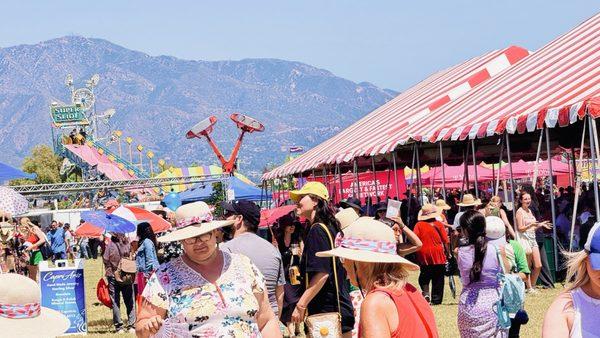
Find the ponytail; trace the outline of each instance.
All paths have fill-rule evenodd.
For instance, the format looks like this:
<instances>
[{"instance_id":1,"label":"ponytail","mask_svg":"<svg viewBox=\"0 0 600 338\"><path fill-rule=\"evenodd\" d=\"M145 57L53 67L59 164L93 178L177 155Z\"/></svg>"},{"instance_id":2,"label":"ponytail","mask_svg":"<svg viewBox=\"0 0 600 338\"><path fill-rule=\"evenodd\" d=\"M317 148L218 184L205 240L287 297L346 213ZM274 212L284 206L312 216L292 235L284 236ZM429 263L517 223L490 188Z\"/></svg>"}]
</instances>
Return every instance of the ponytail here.
<instances>
[{"instance_id":1,"label":"ponytail","mask_svg":"<svg viewBox=\"0 0 600 338\"><path fill-rule=\"evenodd\" d=\"M474 246L474 260L469 276L471 282L477 282L480 280L483 267L483 262L486 255L487 248L487 244L485 228L486 223L485 218L480 212L473 210L468 210L460 217L460 226L468 232L468 243Z\"/></svg>"},{"instance_id":2,"label":"ponytail","mask_svg":"<svg viewBox=\"0 0 600 338\"><path fill-rule=\"evenodd\" d=\"M487 242L485 238L485 234L480 234L473 240L474 250L474 259L472 268L471 268L469 277L471 282L476 282L480 280L481 274L483 267L483 261L486 255L487 247ZM471 242L471 237L468 241Z\"/></svg>"}]
</instances>

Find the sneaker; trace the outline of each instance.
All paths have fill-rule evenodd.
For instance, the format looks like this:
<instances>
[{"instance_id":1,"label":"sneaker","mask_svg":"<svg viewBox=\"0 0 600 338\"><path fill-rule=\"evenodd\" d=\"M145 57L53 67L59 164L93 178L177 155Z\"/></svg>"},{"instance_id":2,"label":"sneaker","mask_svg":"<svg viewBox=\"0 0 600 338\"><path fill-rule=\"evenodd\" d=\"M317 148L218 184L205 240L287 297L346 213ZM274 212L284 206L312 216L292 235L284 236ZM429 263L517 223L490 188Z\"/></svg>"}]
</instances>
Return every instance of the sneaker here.
<instances>
[{"instance_id":1,"label":"sneaker","mask_svg":"<svg viewBox=\"0 0 600 338\"><path fill-rule=\"evenodd\" d=\"M121 334L125 333L125 330L122 328L117 328L115 333L117 334Z\"/></svg>"},{"instance_id":2,"label":"sneaker","mask_svg":"<svg viewBox=\"0 0 600 338\"><path fill-rule=\"evenodd\" d=\"M425 300L430 304L431 304L431 300L430 295L424 295Z\"/></svg>"},{"instance_id":3,"label":"sneaker","mask_svg":"<svg viewBox=\"0 0 600 338\"><path fill-rule=\"evenodd\" d=\"M135 334L136 332L135 327L134 329L133 327L129 329L128 332L131 333Z\"/></svg>"},{"instance_id":4,"label":"sneaker","mask_svg":"<svg viewBox=\"0 0 600 338\"><path fill-rule=\"evenodd\" d=\"M526 292L526 293L531 294L536 294L540 292L533 288L529 288L531 289L527 289Z\"/></svg>"}]
</instances>

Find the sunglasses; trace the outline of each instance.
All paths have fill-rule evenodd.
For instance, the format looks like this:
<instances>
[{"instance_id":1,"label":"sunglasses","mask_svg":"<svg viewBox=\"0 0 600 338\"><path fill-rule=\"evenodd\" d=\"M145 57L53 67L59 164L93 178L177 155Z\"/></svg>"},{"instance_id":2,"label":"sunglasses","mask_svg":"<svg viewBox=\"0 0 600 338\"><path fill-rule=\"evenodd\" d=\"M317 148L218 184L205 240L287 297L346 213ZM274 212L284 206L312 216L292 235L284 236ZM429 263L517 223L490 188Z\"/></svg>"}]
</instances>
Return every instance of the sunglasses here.
<instances>
[{"instance_id":1,"label":"sunglasses","mask_svg":"<svg viewBox=\"0 0 600 338\"><path fill-rule=\"evenodd\" d=\"M200 235L195 237L189 238L182 240L184 244L190 245L195 244L199 241L206 242L210 241L212 237L213 233L212 231L205 234Z\"/></svg>"}]
</instances>

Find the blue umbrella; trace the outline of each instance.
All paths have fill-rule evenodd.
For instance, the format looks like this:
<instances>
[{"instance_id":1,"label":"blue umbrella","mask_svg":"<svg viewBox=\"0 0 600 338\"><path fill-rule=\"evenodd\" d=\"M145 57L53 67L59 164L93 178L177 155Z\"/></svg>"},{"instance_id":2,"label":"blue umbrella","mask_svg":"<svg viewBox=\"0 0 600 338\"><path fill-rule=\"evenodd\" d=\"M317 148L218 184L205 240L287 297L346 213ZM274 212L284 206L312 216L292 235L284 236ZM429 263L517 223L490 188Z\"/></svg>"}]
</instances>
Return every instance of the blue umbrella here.
<instances>
[{"instance_id":1,"label":"blue umbrella","mask_svg":"<svg viewBox=\"0 0 600 338\"><path fill-rule=\"evenodd\" d=\"M20 178L27 178L32 179L36 178L36 174L34 174L26 173L20 170L5 164L1 163L0 164L0 183L9 180Z\"/></svg>"},{"instance_id":2,"label":"blue umbrella","mask_svg":"<svg viewBox=\"0 0 600 338\"><path fill-rule=\"evenodd\" d=\"M136 231L136 225L130 221L116 215L109 214L104 211L100 210L96 210L94 211L85 211L81 212L81 218L87 222L95 226L103 229L107 232L120 233L128 233Z\"/></svg>"}]
</instances>

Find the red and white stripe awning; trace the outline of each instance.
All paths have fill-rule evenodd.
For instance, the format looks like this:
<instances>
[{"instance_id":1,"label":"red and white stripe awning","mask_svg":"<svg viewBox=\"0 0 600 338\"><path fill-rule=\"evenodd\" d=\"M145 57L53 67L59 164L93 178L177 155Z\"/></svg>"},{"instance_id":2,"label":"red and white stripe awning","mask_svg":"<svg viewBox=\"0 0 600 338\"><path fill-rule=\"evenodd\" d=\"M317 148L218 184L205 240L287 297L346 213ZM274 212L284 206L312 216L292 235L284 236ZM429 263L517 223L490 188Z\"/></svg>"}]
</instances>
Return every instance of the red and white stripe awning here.
<instances>
[{"instance_id":1,"label":"red and white stripe awning","mask_svg":"<svg viewBox=\"0 0 600 338\"><path fill-rule=\"evenodd\" d=\"M527 56L529 52L523 48L512 46L503 50L497 50L475 58L432 75L426 79L375 110L343 131L297 158L263 175L263 179L268 179L296 173L315 168L323 164L346 162L358 156L373 155L390 152L402 141L401 135L407 135L413 131L415 123L432 116L437 116L440 108L458 99L479 85L502 73L511 66Z\"/></svg>"},{"instance_id":2,"label":"red and white stripe awning","mask_svg":"<svg viewBox=\"0 0 600 338\"><path fill-rule=\"evenodd\" d=\"M446 105L436 112L439 116L435 119L425 118L414 124L420 131L412 135L403 135L405 141L409 137L413 139L433 142L449 140L460 140L486 137L505 132L512 133L530 132L545 127L566 126L583 118L587 113L596 118L600 112L600 13L567 33L559 37L506 71L455 101Z\"/></svg>"}]
</instances>

